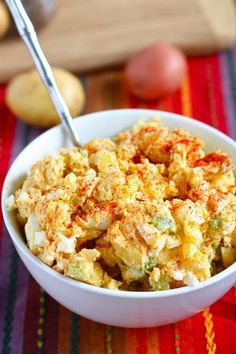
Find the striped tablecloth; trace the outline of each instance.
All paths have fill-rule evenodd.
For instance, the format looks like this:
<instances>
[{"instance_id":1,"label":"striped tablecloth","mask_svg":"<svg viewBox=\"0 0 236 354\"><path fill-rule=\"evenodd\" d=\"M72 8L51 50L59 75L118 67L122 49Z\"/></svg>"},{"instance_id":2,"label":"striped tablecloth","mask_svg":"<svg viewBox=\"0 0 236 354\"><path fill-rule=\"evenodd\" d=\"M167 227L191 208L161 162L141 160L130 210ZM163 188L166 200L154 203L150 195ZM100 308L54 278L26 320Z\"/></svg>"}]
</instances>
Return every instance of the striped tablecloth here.
<instances>
[{"instance_id":1,"label":"striped tablecloth","mask_svg":"<svg viewBox=\"0 0 236 354\"><path fill-rule=\"evenodd\" d=\"M236 290L232 289L214 305L193 317L181 322L161 327L146 329L125 329L112 327L99 324L80 317L61 306L42 290L31 277L20 260L12 244L1 219L0 225L0 353L29 354L35 353L56 354L75 353L88 354L152 354L156 353L167 354L177 353L182 354L231 354L236 353ZM143 102L129 96L124 85L121 71L109 71L92 74L82 78L85 86L87 97L85 112L89 112L112 108L133 107L143 107L171 111L194 117L211 125L236 138L236 48L220 54L208 57L190 59L188 67L188 73L180 90L159 102ZM11 162L23 148L27 144L38 135L41 131L24 124L17 120L7 109L4 103L5 86L1 86L0 91L0 183L2 183L7 170Z\"/></svg>"}]
</instances>

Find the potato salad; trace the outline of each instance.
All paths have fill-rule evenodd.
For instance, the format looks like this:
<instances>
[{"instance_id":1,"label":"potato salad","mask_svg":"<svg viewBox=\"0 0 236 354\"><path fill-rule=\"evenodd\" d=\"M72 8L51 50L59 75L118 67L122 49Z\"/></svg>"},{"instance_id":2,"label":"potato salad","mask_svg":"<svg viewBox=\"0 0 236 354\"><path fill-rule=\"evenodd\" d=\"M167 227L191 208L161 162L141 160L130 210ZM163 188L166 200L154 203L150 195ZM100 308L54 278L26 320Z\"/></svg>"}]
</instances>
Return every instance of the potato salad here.
<instances>
[{"instance_id":1,"label":"potato salad","mask_svg":"<svg viewBox=\"0 0 236 354\"><path fill-rule=\"evenodd\" d=\"M8 208L16 213L17 219L24 230L27 244L31 252L51 268L67 277L96 286L112 289L143 291L157 291L180 287L187 285L194 286L230 266L236 259L236 211L235 180L231 158L220 150L204 153L204 142L181 129L171 130L156 119L150 122L140 122L130 130L122 132L112 138L97 138L90 141L81 148L63 149L57 154L49 156L35 163L29 171L20 189L8 198Z\"/></svg>"}]
</instances>

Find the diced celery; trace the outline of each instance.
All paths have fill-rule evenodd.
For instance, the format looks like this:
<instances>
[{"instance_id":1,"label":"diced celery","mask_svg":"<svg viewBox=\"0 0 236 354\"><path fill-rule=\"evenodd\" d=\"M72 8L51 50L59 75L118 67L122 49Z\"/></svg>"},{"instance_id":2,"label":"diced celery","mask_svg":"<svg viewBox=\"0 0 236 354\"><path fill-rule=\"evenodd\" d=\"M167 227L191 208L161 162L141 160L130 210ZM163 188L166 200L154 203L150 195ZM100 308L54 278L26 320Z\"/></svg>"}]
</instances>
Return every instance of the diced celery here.
<instances>
[{"instance_id":1,"label":"diced celery","mask_svg":"<svg viewBox=\"0 0 236 354\"><path fill-rule=\"evenodd\" d=\"M153 286L155 290L166 290L170 289L170 286L169 281L167 276L162 274L159 280L154 283Z\"/></svg>"},{"instance_id":2,"label":"diced celery","mask_svg":"<svg viewBox=\"0 0 236 354\"><path fill-rule=\"evenodd\" d=\"M79 151L80 153L83 157L87 157L88 155L86 150L81 150Z\"/></svg>"},{"instance_id":3,"label":"diced celery","mask_svg":"<svg viewBox=\"0 0 236 354\"><path fill-rule=\"evenodd\" d=\"M175 225L174 221L167 217L158 216L154 218L152 222L155 227L162 233L173 228Z\"/></svg>"},{"instance_id":4,"label":"diced celery","mask_svg":"<svg viewBox=\"0 0 236 354\"><path fill-rule=\"evenodd\" d=\"M169 281L165 278L164 277L160 279L157 284L157 289L160 290L166 290L170 289Z\"/></svg>"},{"instance_id":5,"label":"diced celery","mask_svg":"<svg viewBox=\"0 0 236 354\"><path fill-rule=\"evenodd\" d=\"M156 258L152 256L149 256L147 261L145 262L144 266L139 269L139 272L144 273L147 271L151 270L155 267L157 262L156 263Z\"/></svg>"},{"instance_id":6,"label":"diced celery","mask_svg":"<svg viewBox=\"0 0 236 354\"><path fill-rule=\"evenodd\" d=\"M215 216L215 217L211 219L209 225L211 230L215 231L219 229L222 225L222 220L219 216Z\"/></svg>"}]
</instances>

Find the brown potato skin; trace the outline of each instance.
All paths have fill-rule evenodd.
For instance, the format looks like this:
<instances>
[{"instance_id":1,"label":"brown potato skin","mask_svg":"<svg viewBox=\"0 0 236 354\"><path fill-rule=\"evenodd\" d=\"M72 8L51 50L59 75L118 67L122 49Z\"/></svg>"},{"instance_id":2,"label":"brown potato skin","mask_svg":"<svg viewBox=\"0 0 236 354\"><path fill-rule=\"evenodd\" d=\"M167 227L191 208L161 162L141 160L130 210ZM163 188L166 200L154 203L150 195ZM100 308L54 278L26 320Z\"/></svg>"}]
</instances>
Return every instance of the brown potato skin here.
<instances>
[{"instance_id":1,"label":"brown potato skin","mask_svg":"<svg viewBox=\"0 0 236 354\"><path fill-rule=\"evenodd\" d=\"M40 127L48 128L61 122L48 94L36 70L35 69L18 75L11 80L7 88L6 95L6 103L10 110L20 119L29 124ZM85 98L84 90L80 81L76 76L65 70L57 68L54 68L53 70L58 87L71 113L72 117L76 117L83 109Z\"/></svg>"},{"instance_id":2,"label":"brown potato skin","mask_svg":"<svg viewBox=\"0 0 236 354\"><path fill-rule=\"evenodd\" d=\"M1 0L0 2L0 39L4 37L4 36L7 32L10 26L10 17L7 9L5 5Z\"/></svg>"},{"instance_id":3,"label":"brown potato skin","mask_svg":"<svg viewBox=\"0 0 236 354\"><path fill-rule=\"evenodd\" d=\"M181 84L185 75L187 66L185 57L183 53L175 47L166 43L158 43L154 45L142 50L129 60L125 69L125 76L127 85L131 93L140 98L140 99L149 100L161 98L175 91Z\"/></svg>"}]
</instances>

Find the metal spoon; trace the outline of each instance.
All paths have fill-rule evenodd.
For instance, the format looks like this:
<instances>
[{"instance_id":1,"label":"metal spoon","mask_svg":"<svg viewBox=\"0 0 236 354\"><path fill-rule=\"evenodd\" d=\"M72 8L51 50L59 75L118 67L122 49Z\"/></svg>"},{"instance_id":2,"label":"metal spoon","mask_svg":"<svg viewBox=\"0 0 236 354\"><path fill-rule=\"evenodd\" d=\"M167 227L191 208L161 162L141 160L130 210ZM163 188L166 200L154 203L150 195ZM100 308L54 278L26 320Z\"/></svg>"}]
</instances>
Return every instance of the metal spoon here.
<instances>
[{"instance_id":1,"label":"metal spoon","mask_svg":"<svg viewBox=\"0 0 236 354\"><path fill-rule=\"evenodd\" d=\"M63 125L65 128L72 142L76 146L81 146L81 140L78 134L75 129L73 120L71 116L68 108L62 96L59 91L51 68L41 48L34 28L20 0L5 0L12 15L14 19L16 26L21 37L24 41L29 50L34 61L38 72L49 94L59 116Z\"/></svg>"}]
</instances>

